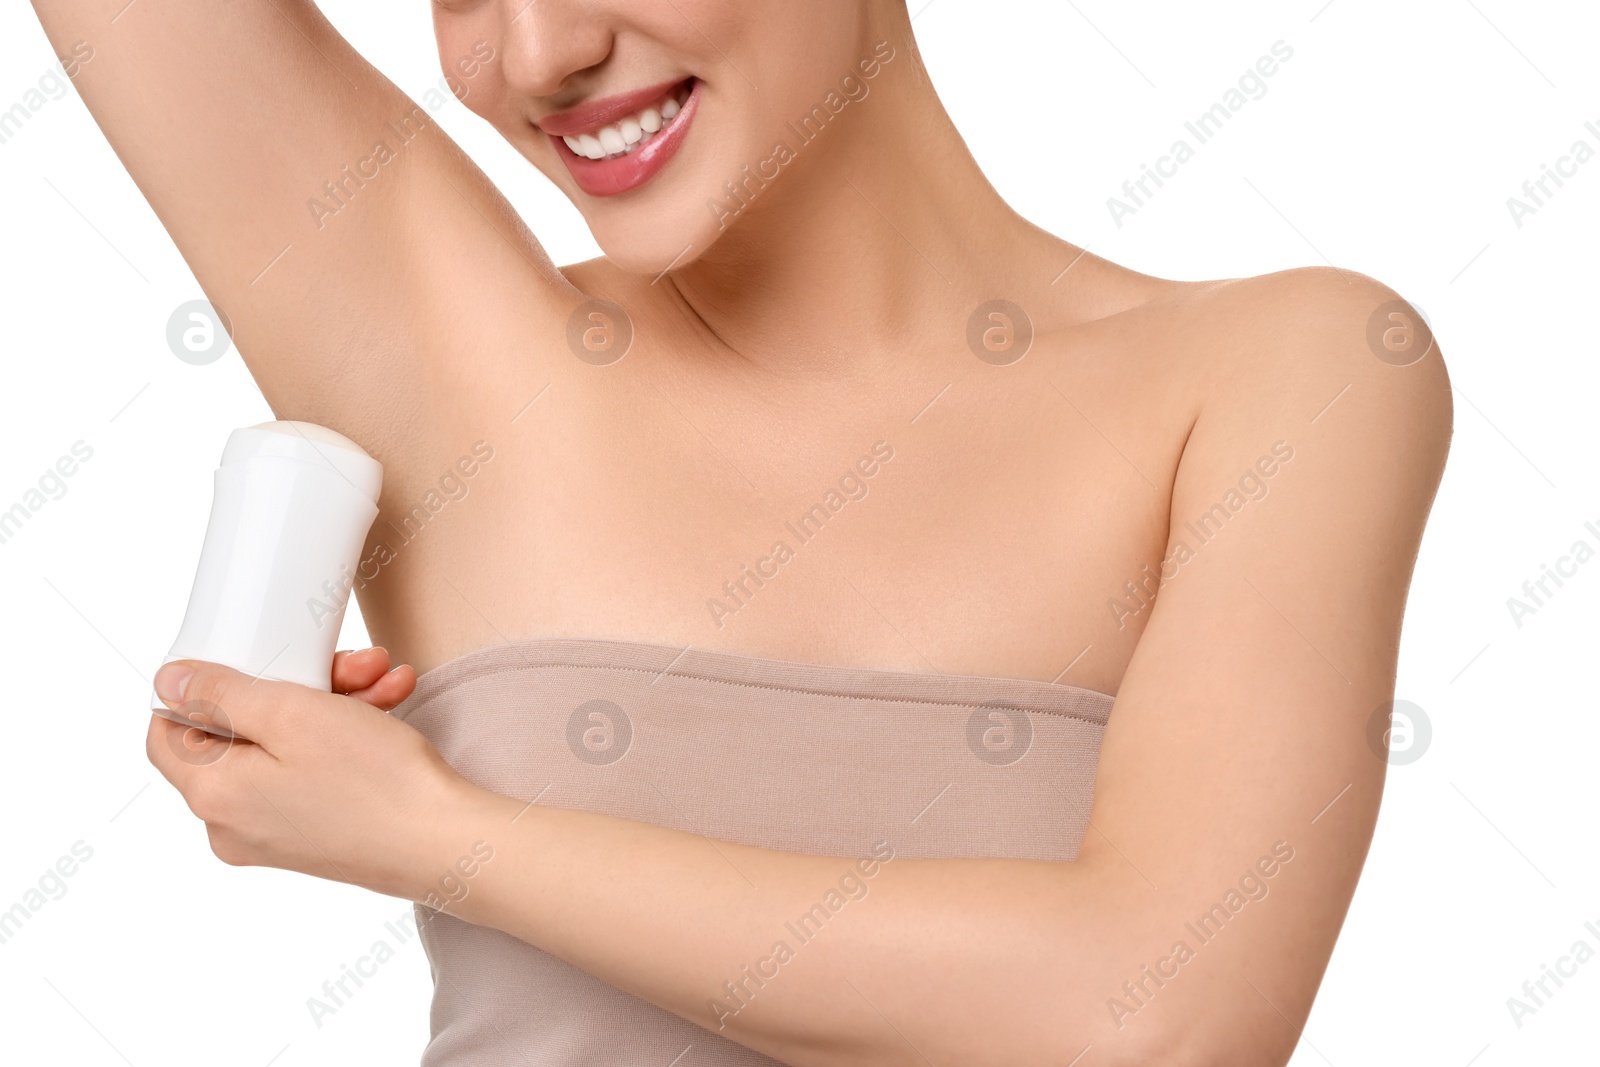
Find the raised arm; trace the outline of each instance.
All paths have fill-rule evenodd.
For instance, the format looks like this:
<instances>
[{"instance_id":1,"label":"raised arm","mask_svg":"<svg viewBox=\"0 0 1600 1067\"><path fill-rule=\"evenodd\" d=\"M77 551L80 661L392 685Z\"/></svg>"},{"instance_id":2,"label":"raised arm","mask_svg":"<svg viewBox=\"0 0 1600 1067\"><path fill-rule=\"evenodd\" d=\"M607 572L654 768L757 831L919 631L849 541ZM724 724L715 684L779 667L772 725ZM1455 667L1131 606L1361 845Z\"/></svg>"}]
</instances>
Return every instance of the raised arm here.
<instances>
[{"instance_id":1,"label":"raised arm","mask_svg":"<svg viewBox=\"0 0 1600 1067\"><path fill-rule=\"evenodd\" d=\"M569 302L564 282L486 178L421 108L360 56L308 0L34 0L34 7L58 55L92 50L92 60L76 63L75 84L104 133L214 303L230 319L238 350L276 413L337 428L388 459L406 458L421 429L450 416L437 401L440 376L451 364L480 365L485 352L517 350L523 360L539 358L526 333L558 338ZM487 43L461 57L442 57L466 92L472 89L467 72L500 59Z\"/></svg>"}]
</instances>

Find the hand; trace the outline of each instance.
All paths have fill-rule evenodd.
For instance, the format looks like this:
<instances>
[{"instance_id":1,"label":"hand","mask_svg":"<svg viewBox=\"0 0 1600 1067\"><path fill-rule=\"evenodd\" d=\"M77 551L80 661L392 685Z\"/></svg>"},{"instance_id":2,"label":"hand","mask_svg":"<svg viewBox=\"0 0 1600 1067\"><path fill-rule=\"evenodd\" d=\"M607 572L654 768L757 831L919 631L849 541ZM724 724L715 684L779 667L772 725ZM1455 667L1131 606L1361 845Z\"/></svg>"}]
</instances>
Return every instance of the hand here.
<instances>
[{"instance_id":1,"label":"hand","mask_svg":"<svg viewBox=\"0 0 1600 1067\"><path fill-rule=\"evenodd\" d=\"M416 675L408 665L389 670L389 656L382 648L336 655L330 694L291 683L253 679L228 667L196 661L174 661L157 672L156 689L166 705L188 719L233 732L235 738L219 737L153 714L147 739L148 757L205 823L213 853L230 865L272 866L353 883L386 894L419 900L429 893L438 876L468 845L455 839L450 820L477 791L450 768L418 731L384 713L414 691Z\"/></svg>"}]
</instances>

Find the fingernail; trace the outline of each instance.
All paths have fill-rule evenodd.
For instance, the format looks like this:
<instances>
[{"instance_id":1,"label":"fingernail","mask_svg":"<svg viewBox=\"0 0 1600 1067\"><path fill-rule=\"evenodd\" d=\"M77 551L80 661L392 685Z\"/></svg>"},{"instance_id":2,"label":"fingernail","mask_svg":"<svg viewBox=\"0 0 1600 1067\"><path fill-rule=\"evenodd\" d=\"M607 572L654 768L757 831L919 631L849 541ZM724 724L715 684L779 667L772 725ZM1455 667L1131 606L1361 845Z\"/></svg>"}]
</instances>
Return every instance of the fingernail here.
<instances>
[{"instance_id":1,"label":"fingernail","mask_svg":"<svg viewBox=\"0 0 1600 1067\"><path fill-rule=\"evenodd\" d=\"M167 664L160 669L154 679L155 690L162 699L170 704L175 704L181 702L189 680L193 673L192 668L178 664Z\"/></svg>"}]
</instances>

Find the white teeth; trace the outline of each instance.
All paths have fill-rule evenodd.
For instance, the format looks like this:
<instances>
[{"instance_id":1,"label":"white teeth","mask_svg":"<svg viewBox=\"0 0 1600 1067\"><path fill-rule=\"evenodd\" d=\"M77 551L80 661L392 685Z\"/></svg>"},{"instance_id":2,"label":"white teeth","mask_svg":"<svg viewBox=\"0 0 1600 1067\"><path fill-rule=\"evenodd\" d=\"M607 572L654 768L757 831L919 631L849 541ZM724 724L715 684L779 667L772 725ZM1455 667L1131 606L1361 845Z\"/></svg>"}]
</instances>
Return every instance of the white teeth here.
<instances>
[{"instance_id":1,"label":"white teeth","mask_svg":"<svg viewBox=\"0 0 1600 1067\"><path fill-rule=\"evenodd\" d=\"M672 93L659 104L622 119L616 123L585 134L563 136L563 140L574 154L595 160L615 158L632 153L647 144L680 113L689 96L688 88L680 88Z\"/></svg>"}]
</instances>

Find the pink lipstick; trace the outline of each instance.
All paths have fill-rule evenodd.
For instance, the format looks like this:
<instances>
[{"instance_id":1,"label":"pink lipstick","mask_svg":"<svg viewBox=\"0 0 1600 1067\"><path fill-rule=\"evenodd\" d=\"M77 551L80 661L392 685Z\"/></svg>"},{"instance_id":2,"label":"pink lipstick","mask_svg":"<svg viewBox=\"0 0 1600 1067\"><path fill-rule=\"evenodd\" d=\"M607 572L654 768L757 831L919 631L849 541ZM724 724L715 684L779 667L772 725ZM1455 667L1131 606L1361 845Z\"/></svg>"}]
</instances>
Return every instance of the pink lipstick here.
<instances>
[{"instance_id":1,"label":"pink lipstick","mask_svg":"<svg viewBox=\"0 0 1600 1067\"><path fill-rule=\"evenodd\" d=\"M580 188L592 196L614 196L638 188L656 176L674 156L686 137L700 99L700 80L689 78L601 99L545 118L537 124L548 137Z\"/></svg>"}]
</instances>

